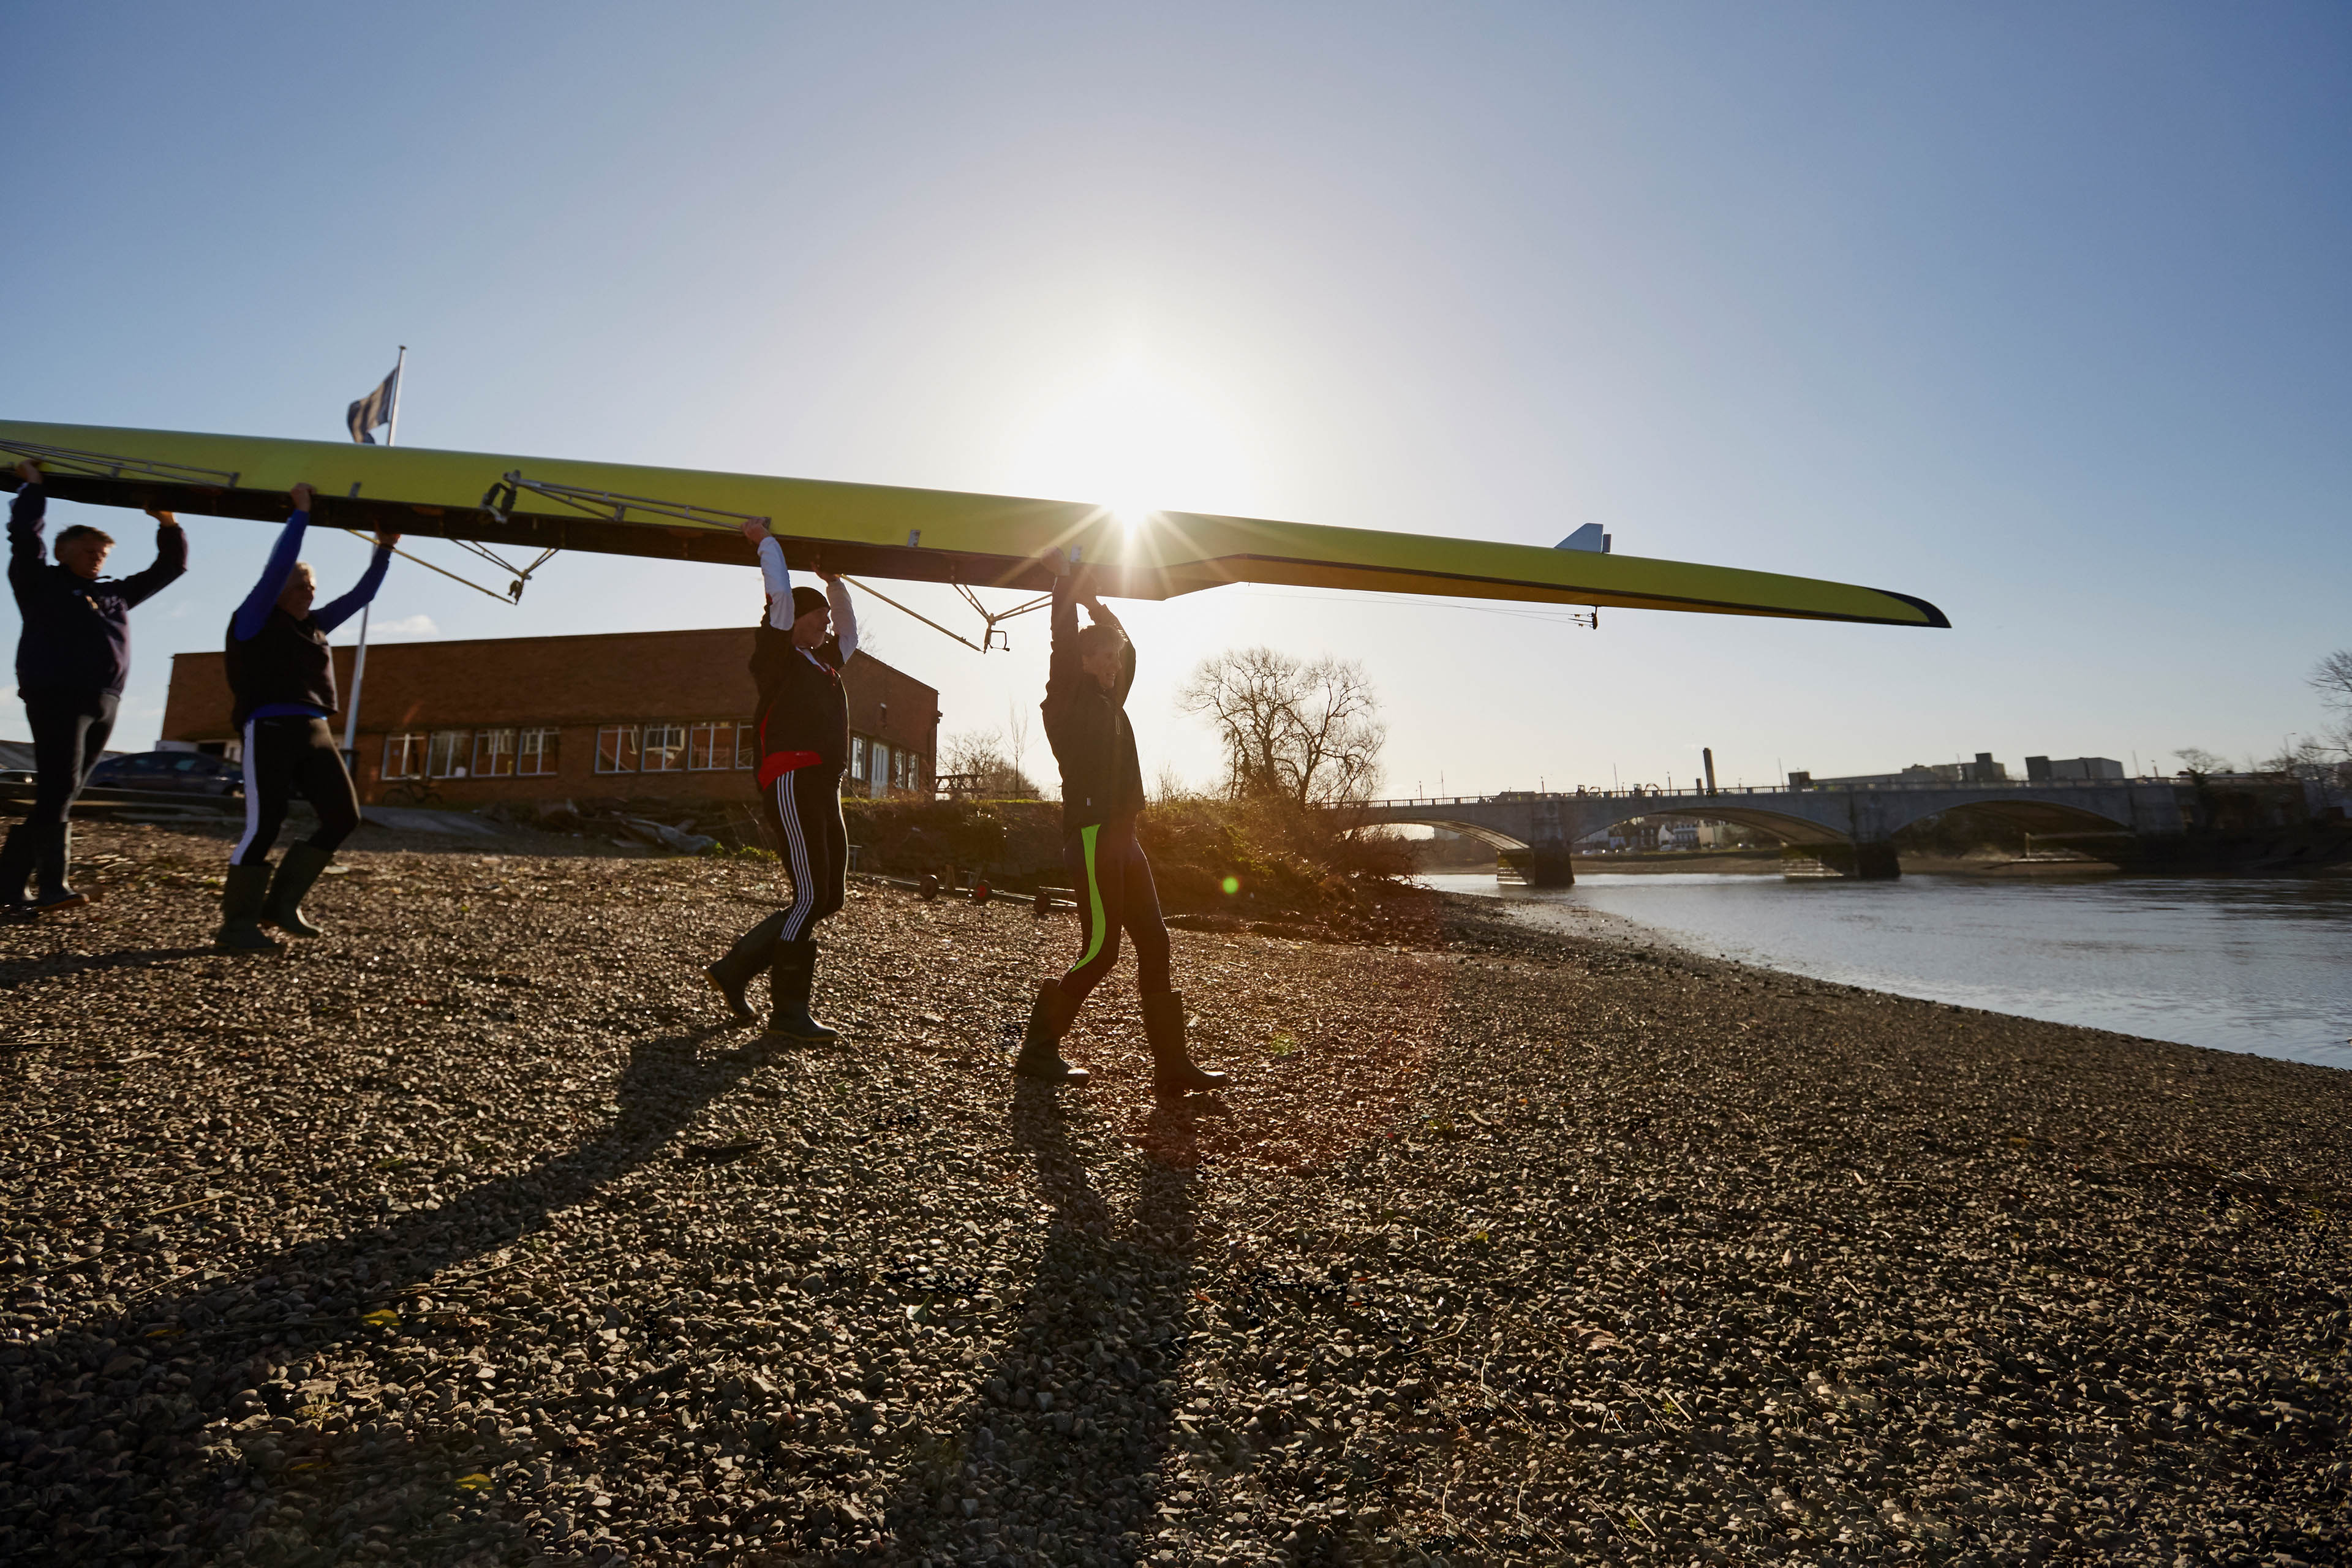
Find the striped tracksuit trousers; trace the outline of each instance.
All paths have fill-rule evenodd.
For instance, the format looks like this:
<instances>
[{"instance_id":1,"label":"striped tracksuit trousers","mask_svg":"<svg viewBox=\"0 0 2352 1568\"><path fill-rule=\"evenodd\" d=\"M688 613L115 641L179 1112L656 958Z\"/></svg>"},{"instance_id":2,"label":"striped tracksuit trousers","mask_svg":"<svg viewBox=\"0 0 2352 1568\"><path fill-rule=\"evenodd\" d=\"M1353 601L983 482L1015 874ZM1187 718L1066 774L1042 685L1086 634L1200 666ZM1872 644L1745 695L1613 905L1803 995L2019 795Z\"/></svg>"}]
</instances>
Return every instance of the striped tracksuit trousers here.
<instances>
[{"instance_id":1,"label":"striped tracksuit trousers","mask_svg":"<svg viewBox=\"0 0 2352 1568\"><path fill-rule=\"evenodd\" d=\"M792 887L792 904L762 919L738 939L732 952L764 966L772 957L776 942L810 940L815 922L839 910L845 902L847 854L845 826L840 805L840 768L819 765L803 766L779 776L762 796L763 816Z\"/></svg>"}]
</instances>

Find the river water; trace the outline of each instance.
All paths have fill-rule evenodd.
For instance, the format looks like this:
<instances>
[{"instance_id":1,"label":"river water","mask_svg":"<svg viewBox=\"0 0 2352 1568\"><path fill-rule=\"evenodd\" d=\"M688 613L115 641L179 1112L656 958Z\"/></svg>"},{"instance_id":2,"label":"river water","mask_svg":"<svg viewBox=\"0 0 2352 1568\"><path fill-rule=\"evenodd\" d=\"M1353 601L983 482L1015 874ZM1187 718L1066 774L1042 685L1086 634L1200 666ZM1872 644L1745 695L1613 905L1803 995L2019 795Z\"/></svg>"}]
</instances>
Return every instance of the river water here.
<instances>
[{"instance_id":1,"label":"river water","mask_svg":"<svg viewBox=\"0 0 2352 1568\"><path fill-rule=\"evenodd\" d=\"M1492 875L1432 875L1422 880L1434 889L1507 899L1535 921L1579 906L1636 922L1678 945L1753 964L1873 989L2167 1040L2352 1068L2352 880L2105 878L2032 881L1910 874L1893 881L1785 880L1768 875L1580 874L1574 889L1542 891L1497 882Z\"/></svg>"}]
</instances>

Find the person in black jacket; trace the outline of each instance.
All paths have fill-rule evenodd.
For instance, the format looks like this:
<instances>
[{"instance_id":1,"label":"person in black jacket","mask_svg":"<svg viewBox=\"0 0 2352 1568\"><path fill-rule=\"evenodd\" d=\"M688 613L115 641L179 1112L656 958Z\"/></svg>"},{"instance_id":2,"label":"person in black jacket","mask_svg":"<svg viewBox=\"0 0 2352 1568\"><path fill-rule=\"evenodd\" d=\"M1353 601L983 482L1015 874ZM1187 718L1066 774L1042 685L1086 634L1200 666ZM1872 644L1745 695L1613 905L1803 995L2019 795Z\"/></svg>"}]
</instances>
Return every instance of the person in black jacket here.
<instances>
[{"instance_id":1,"label":"person in black jacket","mask_svg":"<svg viewBox=\"0 0 2352 1568\"><path fill-rule=\"evenodd\" d=\"M228 866L218 946L238 951L276 951L280 945L261 928L264 922L302 938L322 934L301 912L301 901L360 819L356 791L328 721L339 707L329 634L370 603L383 580L398 534L383 534L358 585L329 605L314 607L315 576L299 557L313 499L310 486L298 483L290 493L294 509L253 589L231 618L226 643L226 669L234 701L233 721L242 735L247 823ZM273 878L268 857L295 794L308 799L320 820L319 829L284 856Z\"/></svg>"},{"instance_id":2,"label":"person in black jacket","mask_svg":"<svg viewBox=\"0 0 2352 1568\"><path fill-rule=\"evenodd\" d=\"M47 491L39 465L27 461L16 465L17 494L10 508L8 578L23 618L16 670L34 742L37 779L35 805L0 846L0 904L25 909L28 876L38 885L30 908L48 911L88 902L68 882L71 806L100 760L112 727L129 668L128 612L185 573L185 538L173 514L155 510L157 558L148 569L124 580L99 576L114 541L102 531L81 524L64 529L56 542L56 564L42 560Z\"/></svg>"},{"instance_id":3,"label":"person in black jacket","mask_svg":"<svg viewBox=\"0 0 2352 1568\"><path fill-rule=\"evenodd\" d=\"M809 1011L817 957L814 926L844 907L848 856L839 791L849 750L847 705L841 673L857 647L856 619L847 586L837 575L819 570L826 590L793 586L782 546L759 519L742 530L757 546L766 590L766 611L756 632L751 668L759 694L754 723L762 813L791 881L793 902L752 926L705 973L736 1015L748 1022L757 1016L745 993L762 969L770 975L771 1012L762 1041L831 1043L840 1036Z\"/></svg>"},{"instance_id":4,"label":"person in black jacket","mask_svg":"<svg viewBox=\"0 0 2352 1568\"><path fill-rule=\"evenodd\" d=\"M1041 985L1013 1069L1024 1076L1061 1084L1082 1084L1089 1075L1063 1058L1057 1047L1088 994L1114 967L1122 930L1135 946L1142 1013L1153 1060L1155 1094L1167 1099L1221 1088L1228 1075L1197 1068L1186 1051L1183 999L1171 989L1170 941L1148 861L1135 837L1136 818L1146 805L1134 735L1123 708L1137 669L1135 649L1120 624L1092 592L1079 590L1068 562L1056 552L1048 683L1042 709L1045 734L1061 770L1066 860L1074 883L1081 925L1081 953L1067 973ZM1081 630L1076 612L1083 605L1091 623Z\"/></svg>"}]
</instances>

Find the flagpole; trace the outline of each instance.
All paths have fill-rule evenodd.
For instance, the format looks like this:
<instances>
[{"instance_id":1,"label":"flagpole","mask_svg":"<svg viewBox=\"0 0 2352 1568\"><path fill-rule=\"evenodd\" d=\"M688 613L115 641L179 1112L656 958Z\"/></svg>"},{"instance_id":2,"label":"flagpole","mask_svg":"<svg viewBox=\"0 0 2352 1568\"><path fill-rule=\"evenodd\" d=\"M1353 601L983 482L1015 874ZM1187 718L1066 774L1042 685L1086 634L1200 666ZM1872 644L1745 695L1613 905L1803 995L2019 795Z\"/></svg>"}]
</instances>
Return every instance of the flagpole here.
<instances>
[{"instance_id":1,"label":"flagpole","mask_svg":"<svg viewBox=\"0 0 2352 1568\"><path fill-rule=\"evenodd\" d=\"M362 605L362 620L355 653L351 695L346 710L346 723L342 749L350 764L356 769L356 728L364 675L371 605ZM405 345L400 345L393 383L393 393L386 427L385 446L394 445L397 429L397 415L404 367Z\"/></svg>"},{"instance_id":2,"label":"flagpole","mask_svg":"<svg viewBox=\"0 0 2352 1568\"><path fill-rule=\"evenodd\" d=\"M393 393L388 415L385 445L389 447L396 443L397 416L404 369L405 345L400 345L394 375Z\"/></svg>"}]
</instances>

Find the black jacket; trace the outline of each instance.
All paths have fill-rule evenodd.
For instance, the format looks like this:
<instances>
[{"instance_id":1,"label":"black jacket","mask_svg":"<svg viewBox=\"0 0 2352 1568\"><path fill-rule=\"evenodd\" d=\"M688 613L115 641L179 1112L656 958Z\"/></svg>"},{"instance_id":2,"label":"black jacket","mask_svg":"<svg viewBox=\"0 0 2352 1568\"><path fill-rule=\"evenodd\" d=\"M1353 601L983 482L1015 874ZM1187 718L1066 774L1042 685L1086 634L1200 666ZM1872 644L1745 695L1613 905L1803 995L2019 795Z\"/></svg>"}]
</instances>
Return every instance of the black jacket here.
<instances>
[{"instance_id":1,"label":"black jacket","mask_svg":"<svg viewBox=\"0 0 2352 1568\"><path fill-rule=\"evenodd\" d=\"M1066 832L1138 815L1146 804L1133 731L1122 708L1137 671L1133 643L1124 645L1118 679L1108 690L1083 668L1077 648L1078 619L1068 577L1057 582L1052 615L1052 647L1045 699L1042 706L1045 731L1062 774L1063 820Z\"/></svg>"},{"instance_id":2,"label":"black jacket","mask_svg":"<svg viewBox=\"0 0 2352 1568\"><path fill-rule=\"evenodd\" d=\"M759 694L755 722L764 779L768 758L789 752L814 752L826 767L846 768L849 739L846 700L840 672L845 663L837 637L831 637L805 656L791 643L791 634L762 621L757 629L751 668Z\"/></svg>"},{"instance_id":3,"label":"black jacket","mask_svg":"<svg viewBox=\"0 0 2352 1568\"><path fill-rule=\"evenodd\" d=\"M249 640L237 638L233 622L226 640L226 672L234 700L233 724L241 731L255 709L279 704L301 704L332 715L339 704L329 637L313 616L298 620L283 609L272 606L260 631Z\"/></svg>"},{"instance_id":4,"label":"black jacket","mask_svg":"<svg viewBox=\"0 0 2352 1568\"><path fill-rule=\"evenodd\" d=\"M10 550L8 577L23 619L16 668L20 689L121 694L130 667L129 611L185 573L187 546L181 529L158 525L156 560L149 568L126 579L87 579L44 557L45 487L26 484L12 502L8 529Z\"/></svg>"}]
</instances>

